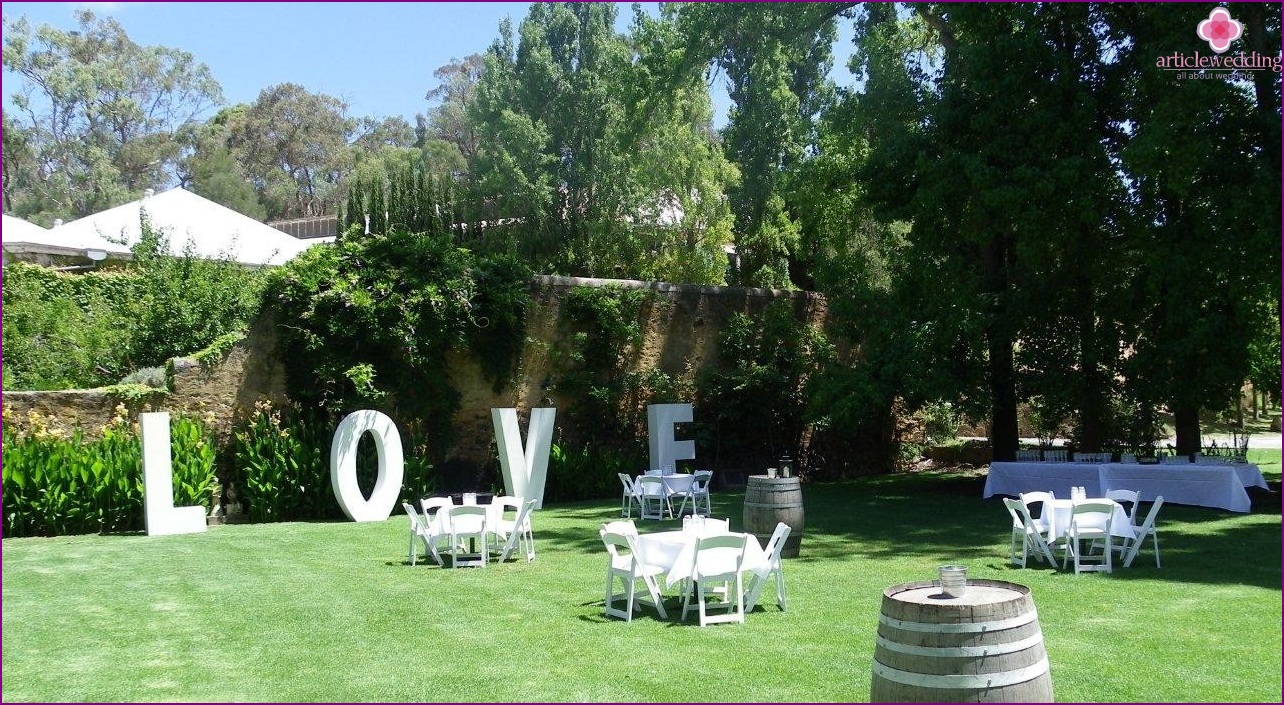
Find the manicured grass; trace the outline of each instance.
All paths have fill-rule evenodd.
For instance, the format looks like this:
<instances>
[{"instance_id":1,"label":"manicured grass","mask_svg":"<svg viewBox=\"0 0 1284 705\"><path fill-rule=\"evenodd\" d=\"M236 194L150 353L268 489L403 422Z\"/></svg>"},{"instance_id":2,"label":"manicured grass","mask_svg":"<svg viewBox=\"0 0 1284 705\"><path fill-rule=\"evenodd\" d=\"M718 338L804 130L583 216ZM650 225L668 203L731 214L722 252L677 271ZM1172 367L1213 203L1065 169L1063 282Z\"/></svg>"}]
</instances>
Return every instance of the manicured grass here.
<instances>
[{"instance_id":1,"label":"manicured grass","mask_svg":"<svg viewBox=\"0 0 1284 705\"><path fill-rule=\"evenodd\" d=\"M1010 580L1032 587L1059 701L1279 701L1281 696L1281 528L1278 495L1257 494L1274 507L1245 515L1168 504L1161 513L1162 570L1147 550L1129 570L1084 576L1008 566L1009 519L999 499L982 500L979 474L925 473L805 486L806 521L801 558L785 560L790 610L779 613L768 595L744 625L699 626L657 620L648 609L630 625L601 615L605 555L596 533L599 524L618 515L618 501L552 506L535 514L538 558L480 569L449 570L405 563L407 520L399 515L379 524L307 523L211 527L206 534L174 537L90 536L3 541L3 700L24 701L866 701L882 590L893 584L933 578L940 563L963 563L972 577ZM715 513L739 528L743 494L715 493ZM674 527L674 522L641 523L643 532Z\"/></svg>"}]
</instances>

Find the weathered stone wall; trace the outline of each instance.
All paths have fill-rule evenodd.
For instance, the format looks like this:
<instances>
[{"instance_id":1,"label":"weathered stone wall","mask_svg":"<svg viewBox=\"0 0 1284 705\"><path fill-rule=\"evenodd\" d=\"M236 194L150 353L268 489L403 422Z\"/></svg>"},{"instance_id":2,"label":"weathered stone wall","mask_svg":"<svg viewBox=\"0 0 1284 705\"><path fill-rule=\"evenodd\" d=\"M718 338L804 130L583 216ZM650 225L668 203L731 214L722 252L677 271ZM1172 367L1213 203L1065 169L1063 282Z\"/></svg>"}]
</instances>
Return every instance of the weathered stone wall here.
<instances>
[{"instance_id":1,"label":"weathered stone wall","mask_svg":"<svg viewBox=\"0 0 1284 705\"><path fill-rule=\"evenodd\" d=\"M530 408L545 406L567 409L571 400L560 398L556 391L547 388L550 378L556 374L553 350L570 343L562 338L565 329L559 324L561 301L572 288L583 286L610 286L655 292L642 312L646 320L640 352L626 363L624 372L640 372L654 369L691 383L702 370L718 365L717 336L735 312L758 316L771 302L782 299L792 302L796 318L820 325L827 314L826 300L817 293L734 287L683 285L655 282L540 276L533 280L533 304L528 312L526 338L519 368L510 383L497 392L485 378L475 360L458 354L449 360L452 386L461 393L461 404L453 422L459 443L450 455L461 460L482 463L493 457L493 431L490 408L516 407L523 418ZM566 415L559 415L558 425L565 427Z\"/></svg>"},{"instance_id":2,"label":"weathered stone wall","mask_svg":"<svg viewBox=\"0 0 1284 705\"><path fill-rule=\"evenodd\" d=\"M657 370L692 383L701 371L718 364L717 336L733 314L758 315L777 299L791 301L796 318L820 325L828 313L824 297L814 293L735 287L676 285L669 283L539 276L532 280L533 303L528 312L526 339L517 371L497 392L483 374L477 361L460 353L448 359L452 386L460 392L462 402L453 420L457 443L447 456L472 463L486 463L494 457L490 408L515 406L524 417L531 407L545 406L567 409L571 403L547 387L555 372L554 351L570 344L561 338L565 330L559 320L562 299L571 288L582 286L613 286L654 292L643 312L646 321L639 353L626 362L625 371ZM275 321L260 319L244 339L216 361L203 363L185 357L172 360L172 394L156 402L154 410L181 411L214 418L217 429L224 437L235 417L252 409L257 400L267 399L276 404L285 403L285 370L276 349ZM100 391L5 393L4 402L22 419L31 407L69 429L77 424L91 438L113 416L116 402ZM558 426L564 425L567 417L559 414Z\"/></svg>"},{"instance_id":3,"label":"weathered stone wall","mask_svg":"<svg viewBox=\"0 0 1284 705\"><path fill-rule=\"evenodd\" d=\"M284 369L276 353L275 327L271 320L261 319L252 328L245 339L235 345L217 360L202 363L190 358L174 358L171 362L171 393L127 406L128 415L134 416L143 411L160 411L181 412L213 419L217 433L223 438L229 433L233 418L253 408L254 402L265 399L278 403L286 401ZM101 436L101 429L115 416L120 400L101 390L68 390L37 392L4 392L3 402L21 423L32 410L47 418L49 428L61 430L68 434L78 427L87 439Z\"/></svg>"}]
</instances>

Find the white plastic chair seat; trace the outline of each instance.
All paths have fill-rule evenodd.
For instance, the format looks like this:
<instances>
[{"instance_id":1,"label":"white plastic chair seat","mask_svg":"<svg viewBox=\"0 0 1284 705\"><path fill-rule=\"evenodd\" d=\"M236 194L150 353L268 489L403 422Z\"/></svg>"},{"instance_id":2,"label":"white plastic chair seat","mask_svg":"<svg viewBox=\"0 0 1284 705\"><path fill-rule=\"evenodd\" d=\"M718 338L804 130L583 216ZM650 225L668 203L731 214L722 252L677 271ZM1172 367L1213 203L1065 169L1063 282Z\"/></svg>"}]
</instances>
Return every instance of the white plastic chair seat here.
<instances>
[{"instance_id":1,"label":"white plastic chair seat","mask_svg":"<svg viewBox=\"0 0 1284 705\"><path fill-rule=\"evenodd\" d=\"M1121 548L1123 555L1123 566L1129 568L1143 546L1147 537L1152 539L1157 569L1161 567L1157 530L1157 517L1165 499L1161 496L1157 496L1142 524L1135 531L1135 535L1133 539L1125 541L1125 546Z\"/></svg>"},{"instance_id":2,"label":"white plastic chair seat","mask_svg":"<svg viewBox=\"0 0 1284 705\"><path fill-rule=\"evenodd\" d=\"M452 567L475 566L486 567L489 559L489 541L487 523L487 507L474 505L453 506L447 510L450 540L446 551L452 556ZM468 544L475 545L475 549L469 549Z\"/></svg>"},{"instance_id":3,"label":"white plastic chair seat","mask_svg":"<svg viewBox=\"0 0 1284 705\"><path fill-rule=\"evenodd\" d=\"M621 515L631 519L633 506L637 504L640 514L642 511L640 489L634 479L625 473L617 473L619 479L622 485Z\"/></svg>"},{"instance_id":4,"label":"white plastic chair seat","mask_svg":"<svg viewBox=\"0 0 1284 705\"><path fill-rule=\"evenodd\" d=\"M701 514L701 500L704 504L703 515L707 516L712 514L711 497L709 486L712 475L712 471L702 470L693 474L688 490L684 495L679 514L685 514L687 502L691 502L694 514Z\"/></svg>"},{"instance_id":5,"label":"white plastic chair seat","mask_svg":"<svg viewBox=\"0 0 1284 705\"><path fill-rule=\"evenodd\" d=\"M1003 502L1008 510L1013 522L1011 557L1012 564L1025 568L1030 555L1055 567L1056 561L1051 546L1034 521L1025 505L1019 499L1004 498ZM1016 544L1019 540L1022 550L1020 561L1016 559Z\"/></svg>"},{"instance_id":6,"label":"white plastic chair seat","mask_svg":"<svg viewBox=\"0 0 1284 705\"><path fill-rule=\"evenodd\" d=\"M641 509L641 519L664 519L667 515L672 517L673 511L670 499L670 493L663 478L657 475L644 475L638 478L637 485Z\"/></svg>"},{"instance_id":7,"label":"white plastic chair seat","mask_svg":"<svg viewBox=\"0 0 1284 705\"><path fill-rule=\"evenodd\" d=\"M428 526L422 519L413 506L406 502L402 502L403 508L409 519L409 540L408 561L412 567L416 565L418 553L415 549L415 543L418 539L423 543L426 557L432 555L432 537L428 530Z\"/></svg>"},{"instance_id":8,"label":"white plastic chair seat","mask_svg":"<svg viewBox=\"0 0 1284 705\"><path fill-rule=\"evenodd\" d=\"M532 524L530 516L534 509L536 501L532 499L522 503L516 498L519 503L519 508L515 519L511 520L500 518L496 529L490 533L496 539L495 547L500 553L499 559L501 563L506 561L516 551L520 550L528 562L532 561L535 557L535 550Z\"/></svg>"}]
</instances>

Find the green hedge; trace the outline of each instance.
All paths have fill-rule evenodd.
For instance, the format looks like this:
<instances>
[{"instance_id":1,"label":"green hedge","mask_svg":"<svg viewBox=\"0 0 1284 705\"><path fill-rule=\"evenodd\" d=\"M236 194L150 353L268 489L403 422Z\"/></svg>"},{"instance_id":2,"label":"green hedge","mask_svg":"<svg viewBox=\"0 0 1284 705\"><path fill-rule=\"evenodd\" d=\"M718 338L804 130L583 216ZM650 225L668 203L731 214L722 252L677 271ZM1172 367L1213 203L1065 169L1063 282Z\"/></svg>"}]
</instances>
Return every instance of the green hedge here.
<instances>
[{"instance_id":1,"label":"green hedge","mask_svg":"<svg viewBox=\"0 0 1284 705\"><path fill-rule=\"evenodd\" d=\"M86 441L78 430L71 438L47 429L39 416L33 413L23 425L6 411L3 430L3 529L5 537L58 535L136 531L144 528L141 438L136 427L120 414L103 430L102 439ZM199 421L179 415L172 418L170 431L175 506L211 506L214 475L215 448L211 432Z\"/></svg>"},{"instance_id":2,"label":"green hedge","mask_svg":"<svg viewBox=\"0 0 1284 705\"><path fill-rule=\"evenodd\" d=\"M303 412L297 405L281 410L262 400L245 419L238 420L230 448L234 470L232 481L248 515L255 522L291 521L317 519L342 519L344 515L333 494L330 479L330 449L334 431L341 419ZM421 425L398 424L405 462L401 499L418 506L418 499L434 490L433 466L427 458L425 432ZM358 450L357 465L358 485L367 497L377 480L377 458L372 441L364 435Z\"/></svg>"}]
</instances>

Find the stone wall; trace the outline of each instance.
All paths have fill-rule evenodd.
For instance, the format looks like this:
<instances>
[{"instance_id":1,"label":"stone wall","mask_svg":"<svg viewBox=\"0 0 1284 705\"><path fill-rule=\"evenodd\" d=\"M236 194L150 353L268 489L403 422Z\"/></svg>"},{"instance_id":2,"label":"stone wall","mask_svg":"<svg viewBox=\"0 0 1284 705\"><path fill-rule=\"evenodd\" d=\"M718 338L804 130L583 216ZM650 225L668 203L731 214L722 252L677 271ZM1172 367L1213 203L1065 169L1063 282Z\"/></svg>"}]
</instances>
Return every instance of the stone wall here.
<instances>
[{"instance_id":1,"label":"stone wall","mask_svg":"<svg viewBox=\"0 0 1284 705\"><path fill-rule=\"evenodd\" d=\"M583 286L607 286L647 290L655 293L642 313L646 322L639 354L626 361L625 372L640 372L654 369L691 383L702 370L718 365L717 336L734 313L757 315L775 300L790 300L797 318L819 325L828 313L825 299L817 293L734 287L679 285L657 282L542 276L533 279L533 304L528 313L526 336L519 367L511 382L497 393L483 375L476 360L458 354L449 360L452 386L461 393L461 404L453 422L459 441L450 456L470 462L483 463L493 457L493 431L490 408L516 407L523 418L531 407L550 406L565 410L571 403L546 387L555 372L554 349L569 342L561 339L560 302L571 288ZM565 415L559 415L558 425L564 427Z\"/></svg>"},{"instance_id":2,"label":"stone wall","mask_svg":"<svg viewBox=\"0 0 1284 705\"><path fill-rule=\"evenodd\" d=\"M682 285L654 282L539 276L532 280L533 301L528 313L525 345L515 375L497 392L484 376L477 361L461 353L448 359L452 386L461 393L461 405L453 420L457 443L447 454L452 459L483 464L494 458L491 407L516 407L524 418L529 409L540 405L567 409L571 403L546 387L554 371L553 351L570 343L561 339L560 303L571 288L582 286L609 286L654 291L643 313L645 323L640 351L627 362L625 371L658 370L691 383L702 370L718 364L717 336L733 314L759 315L774 300L790 300L797 318L819 325L828 313L824 297L814 293L735 287ZM181 411L213 418L220 435L226 436L233 419L264 398L278 404L285 402L285 370L276 350L276 322L261 318L243 339L218 360L202 363L190 358L172 359L171 394L154 402L154 410ZM90 438L113 416L117 401L100 391L5 393L4 401L20 419L33 407L68 430L78 424ZM559 414L558 425L563 427L566 417Z\"/></svg>"},{"instance_id":3,"label":"stone wall","mask_svg":"<svg viewBox=\"0 0 1284 705\"><path fill-rule=\"evenodd\" d=\"M279 403L286 401L284 368L276 353L275 326L271 320L261 319L252 328L245 339L233 346L218 359L202 363L192 358L175 358L170 361L170 393L144 402L126 406L130 415L134 416L143 411L159 411L180 412L213 419L216 432L225 439L235 417L251 409L256 402L264 399ZM36 392L4 392L4 404L20 423L33 411L46 418L49 427L63 430L68 435L78 427L86 438L98 438L102 429L115 415L116 408L122 401L103 390L67 390Z\"/></svg>"}]
</instances>

